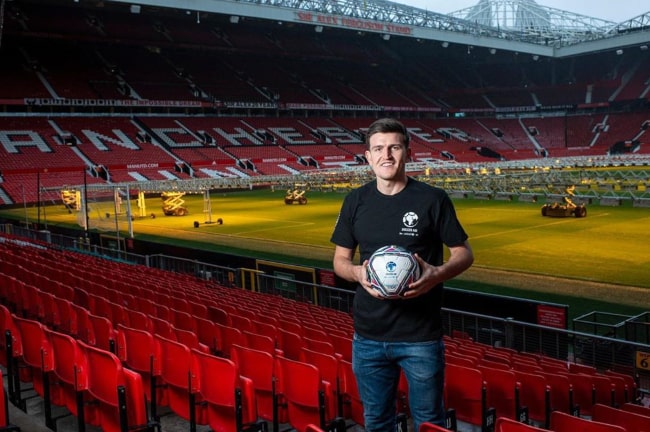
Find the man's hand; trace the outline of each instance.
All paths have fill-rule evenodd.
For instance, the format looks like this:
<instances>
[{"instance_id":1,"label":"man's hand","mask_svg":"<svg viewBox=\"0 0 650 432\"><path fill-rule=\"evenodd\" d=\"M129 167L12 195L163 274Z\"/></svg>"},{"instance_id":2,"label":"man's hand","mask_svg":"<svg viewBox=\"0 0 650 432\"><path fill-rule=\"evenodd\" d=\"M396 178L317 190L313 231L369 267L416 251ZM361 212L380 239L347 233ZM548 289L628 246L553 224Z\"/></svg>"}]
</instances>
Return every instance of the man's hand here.
<instances>
[{"instance_id":1,"label":"man's hand","mask_svg":"<svg viewBox=\"0 0 650 432\"><path fill-rule=\"evenodd\" d=\"M422 295L430 291L435 286L442 281L440 277L439 267L434 266L426 262L415 252L414 256L420 267L420 278L408 285L408 290L403 293L402 298L407 299L414 298Z\"/></svg>"}]
</instances>

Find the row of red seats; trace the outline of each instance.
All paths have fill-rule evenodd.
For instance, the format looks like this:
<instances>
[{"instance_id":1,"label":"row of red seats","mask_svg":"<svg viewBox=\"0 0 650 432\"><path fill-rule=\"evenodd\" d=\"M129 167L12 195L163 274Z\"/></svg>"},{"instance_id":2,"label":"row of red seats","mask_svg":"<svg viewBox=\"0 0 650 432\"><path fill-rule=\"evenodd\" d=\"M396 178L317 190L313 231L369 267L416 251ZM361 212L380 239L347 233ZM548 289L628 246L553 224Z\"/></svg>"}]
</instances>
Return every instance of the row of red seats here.
<instances>
[{"instance_id":1,"label":"row of red seats","mask_svg":"<svg viewBox=\"0 0 650 432\"><path fill-rule=\"evenodd\" d=\"M251 340L259 341L264 338L272 343L266 345L266 350L273 353L290 353L295 357L302 354L294 352L298 345L295 338L285 343L274 341L268 336L253 333L254 327L250 327L248 331L229 326L234 323L239 327L253 326L255 322L243 316L229 315L206 317L193 316L186 314L182 320L178 320L176 315L186 313L181 311L174 311L175 324L187 325L188 328L176 327L170 322L155 315L150 315L120 307L113 309L116 305L100 296L93 294L82 295L86 291L75 289L72 298L87 303L88 309L74 302L40 290L13 277L4 275L2 286L2 297L16 300L13 306L18 306L20 313L33 318L33 323L42 321L70 332L83 343L96 346L108 352L116 352L126 365L138 364L128 353L127 335L140 334L156 341L156 346L164 347L173 352L193 350L209 355L217 353L225 357L230 357L233 347L238 343L244 344ZM163 382L169 388L169 380L180 385L188 380L168 375L178 370L179 361L175 360L167 370L167 376L160 375ZM317 329L302 326L300 333L314 337L331 336ZM123 318L128 317L128 325L141 325L141 329L129 328L122 323L113 328L114 319L119 319L115 310L119 310ZM139 372L149 384L157 374L146 369L149 362L145 361ZM164 399L167 404L175 400L174 406L192 422L192 416L178 408L188 405L166 395ZM142 354L141 347L151 346L141 341L135 345L135 351ZM157 391L146 385L149 400L156 396ZM169 359L168 355L155 355L151 351L148 358ZM338 388L336 392L330 391L331 400L338 400ZM278 382L277 372L272 380L268 379L268 385ZM326 346L325 340L310 339L319 343L319 347ZM285 330L281 328L275 329L280 339ZM200 333L204 337L205 344L201 343L197 338ZM237 334L239 338L231 338L225 335ZM268 329L273 325L258 322L256 325L265 324ZM135 359L148 357L135 354ZM320 417L311 417L312 422ZM335 379L329 381L338 385ZM301 336L287 331L290 335ZM196 329L188 327L196 324ZM10 289L5 289L10 285L14 286ZM215 352L211 352L210 343ZM199 332L199 324L203 330ZM225 320L221 325L219 320ZM311 338L305 337L306 342ZM274 420L279 417L271 416ZM13 296L6 293L13 292ZM316 357L320 353L313 353ZM5 270L10 268L5 265Z\"/></svg>"},{"instance_id":2,"label":"row of red seats","mask_svg":"<svg viewBox=\"0 0 650 432\"><path fill-rule=\"evenodd\" d=\"M305 352L311 351L348 360L350 343L348 338L346 350L333 348L328 342L307 346L305 342L324 342L330 335L308 326L293 326L287 333L300 338L293 338L291 343L284 344L277 328L271 329L274 333L264 335L255 333L263 327L260 322L232 312L228 313L222 310L222 315L209 317L191 316L187 312L174 310L170 315L166 316L163 309L156 309L154 315L122 308L117 308L129 317L123 324L134 326L142 326L142 330L162 334L167 338L179 340L195 349L199 349L202 343L214 352L227 357L235 345L254 347L273 355L279 352L295 360L304 360ZM76 335L108 350L115 349L116 332L111 328L112 324L122 321L119 314L113 312L112 302L99 295L86 293L78 288L72 295L89 306L89 310L70 302L69 309L77 308L78 315L83 317L80 321L90 323L86 325L77 324L77 328L86 328L85 333ZM33 314L36 319L47 320L48 314L39 315L38 311L46 307L32 309L31 306L39 304L38 300L21 305L24 314ZM458 346L448 339L450 358L459 352L471 350L472 344L466 342ZM16 293L15 297L24 299L43 295L47 299L49 296L32 287L30 294ZM456 403L448 398L448 406L454 406L461 415L466 401L471 399L462 398ZM448 388L456 388L454 375L450 373ZM517 413L518 404L512 404L506 412ZM334 372L330 377L329 382L342 381ZM332 400L340 399L342 391L332 393ZM482 384L467 387L474 389L483 389ZM199 331L198 324L203 324L207 330ZM312 337L305 337L305 332L314 331ZM219 331L209 329L211 323L213 328L219 326ZM111 291L104 290L103 295L111 295ZM459 386L465 386L467 382L459 381ZM487 346L482 353L486 358ZM277 327L268 324L266 328ZM199 333L204 336L199 341ZM517 363L525 363L523 358ZM164 315L164 319L156 315ZM349 396L346 403L350 404ZM191 327L194 322L197 327ZM515 352L508 355L514 356ZM544 412L549 412L545 407Z\"/></svg>"},{"instance_id":3,"label":"row of red seats","mask_svg":"<svg viewBox=\"0 0 650 432\"><path fill-rule=\"evenodd\" d=\"M448 362L482 371L491 386L490 393L495 393L491 398L499 413L513 419L518 417L518 408L514 405L516 395L519 399L518 403L529 407L529 416L536 421L548 424L548 413L553 410L558 410L568 413L580 412L583 416L590 416L593 405L597 403L614 406L618 406L636 399L637 385L634 378L630 375L609 370L599 372L593 367L555 359L541 354L521 353L503 348L495 348L465 340L461 343L453 344L453 340L448 342Z\"/></svg>"},{"instance_id":4,"label":"row of red seats","mask_svg":"<svg viewBox=\"0 0 650 432\"><path fill-rule=\"evenodd\" d=\"M300 361L235 344L226 358L213 355L208 348L200 344L193 348L180 341L166 338L158 334L118 325L115 335L115 345L110 344L117 354L66 334L52 330L38 321L17 317L2 305L4 328L12 334L12 346L4 347L11 361L20 360L37 372L23 378L33 382L37 393L45 398L46 405L59 404L66 406L82 422L97 422L106 430L121 430L114 425L77 405L79 391L87 391L94 394L92 389L76 388L77 392L65 391L65 386L87 379L76 376L65 377L66 371L94 370L98 376L105 373L98 364L88 365L88 361L78 357L75 346L80 346L82 352L92 349L101 352L115 363L120 360L127 370L134 370L138 378L131 391L136 395L127 401L129 406L146 397L152 409L151 422L157 420L156 406L166 406L194 426L198 424L224 425L223 408L215 408L211 415L211 401L201 404L207 397L204 393L212 394L214 399L224 398L223 390L214 388L215 384L224 382L225 365L242 370L240 384L248 389L248 411L244 411L243 421L253 424L259 415L263 419L290 424L298 430L303 430L306 425L324 418L337 422L337 430L345 430L344 422L336 416L341 408L338 378L324 380L326 364L330 366L326 373L338 375L338 362L334 357L303 348ZM49 378L39 378L49 372L55 373L62 382L57 381L58 396L51 397ZM98 325L110 327L110 322L102 317L87 324L97 334ZM105 418L118 419L114 407L123 405L111 400ZM94 391L105 396L110 391L104 386ZM138 421L142 420L141 409L135 409ZM53 419L47 415L47 422L53 427ZM14 395L19 394L19 388L13 387ZM315 384L310 396L310 383ZM307 399L294 400L306 395Z\"/></svg>"}]
</instances>

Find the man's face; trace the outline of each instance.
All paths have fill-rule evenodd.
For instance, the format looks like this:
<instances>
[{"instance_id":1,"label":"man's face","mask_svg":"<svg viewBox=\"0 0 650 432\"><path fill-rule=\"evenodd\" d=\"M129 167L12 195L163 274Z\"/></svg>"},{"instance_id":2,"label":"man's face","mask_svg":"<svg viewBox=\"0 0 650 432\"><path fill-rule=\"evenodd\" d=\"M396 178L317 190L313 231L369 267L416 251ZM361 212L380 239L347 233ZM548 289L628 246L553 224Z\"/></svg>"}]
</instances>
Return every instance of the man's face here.
<instances>
[{"instance_id":1,"label":"man's face","mask_svg":"<svg viewBox=\"0 0 650 432\"><path fill-rule=\"evenodd\" d=\"M405 176L405 170L406 164L410 157L410 149L406 148L402 141L400 133L376 133L369 138L369 148L365 153L368 161L378 179L387 180L402 180Z\"/></svg>"}]
</instances>

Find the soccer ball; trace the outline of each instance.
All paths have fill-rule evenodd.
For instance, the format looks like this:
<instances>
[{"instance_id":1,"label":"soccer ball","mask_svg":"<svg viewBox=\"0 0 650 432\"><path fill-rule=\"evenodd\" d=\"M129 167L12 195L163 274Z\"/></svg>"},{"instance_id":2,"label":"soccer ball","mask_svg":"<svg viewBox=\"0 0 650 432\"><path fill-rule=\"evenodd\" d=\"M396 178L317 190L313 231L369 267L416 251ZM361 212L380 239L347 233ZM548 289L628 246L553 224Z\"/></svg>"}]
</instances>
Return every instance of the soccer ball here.
<instances>
[{"instance_id":1,"label":"soccer ball","mask_svg":"<svg viewBox=\"0 0 650 432\"><path fill-rule=\"evenodd\" d=\"M375 251L369 259L367 270L368 272L368 278L374 288L385 298L398 298L408 289L408 285L419 278L420 274L420 270L419 265L413 254L403 247L391 245L382 247Z\"/></svg>"}]
</instances>

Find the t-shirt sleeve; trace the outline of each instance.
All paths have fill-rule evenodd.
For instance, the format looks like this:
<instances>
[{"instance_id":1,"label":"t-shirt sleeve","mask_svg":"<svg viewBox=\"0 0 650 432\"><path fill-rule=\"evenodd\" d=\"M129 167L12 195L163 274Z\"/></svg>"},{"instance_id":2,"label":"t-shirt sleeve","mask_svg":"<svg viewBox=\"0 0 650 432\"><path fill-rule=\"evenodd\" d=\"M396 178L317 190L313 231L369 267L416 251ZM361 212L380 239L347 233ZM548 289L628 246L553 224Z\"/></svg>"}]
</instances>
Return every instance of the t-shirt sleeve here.
<instances>
[{"instance_id":1,"label":"t-shirt sleeve","mask_svg":"<svg viewBox=\"0 0 650 432\"><path fill-rule=\"evenodd\" d=\"M451 200L445 192L441 204L441 238L444 244L449 247L460 246L469 238L457 217L456 211Z\"/></svg>"},{"instance_id":2,"label":"t-shirt sleeve","mask_svg":"<svg viewBox=\"0 0 650 432\"><path fill-rule=\"evenodd\" d=\"M357 245L353 230L352 211L352 198L349 193L344 200L339 214L335 223L334 229L330 241L336 245L351 249L355 249Z\"/></svg>"}]
</instances>

